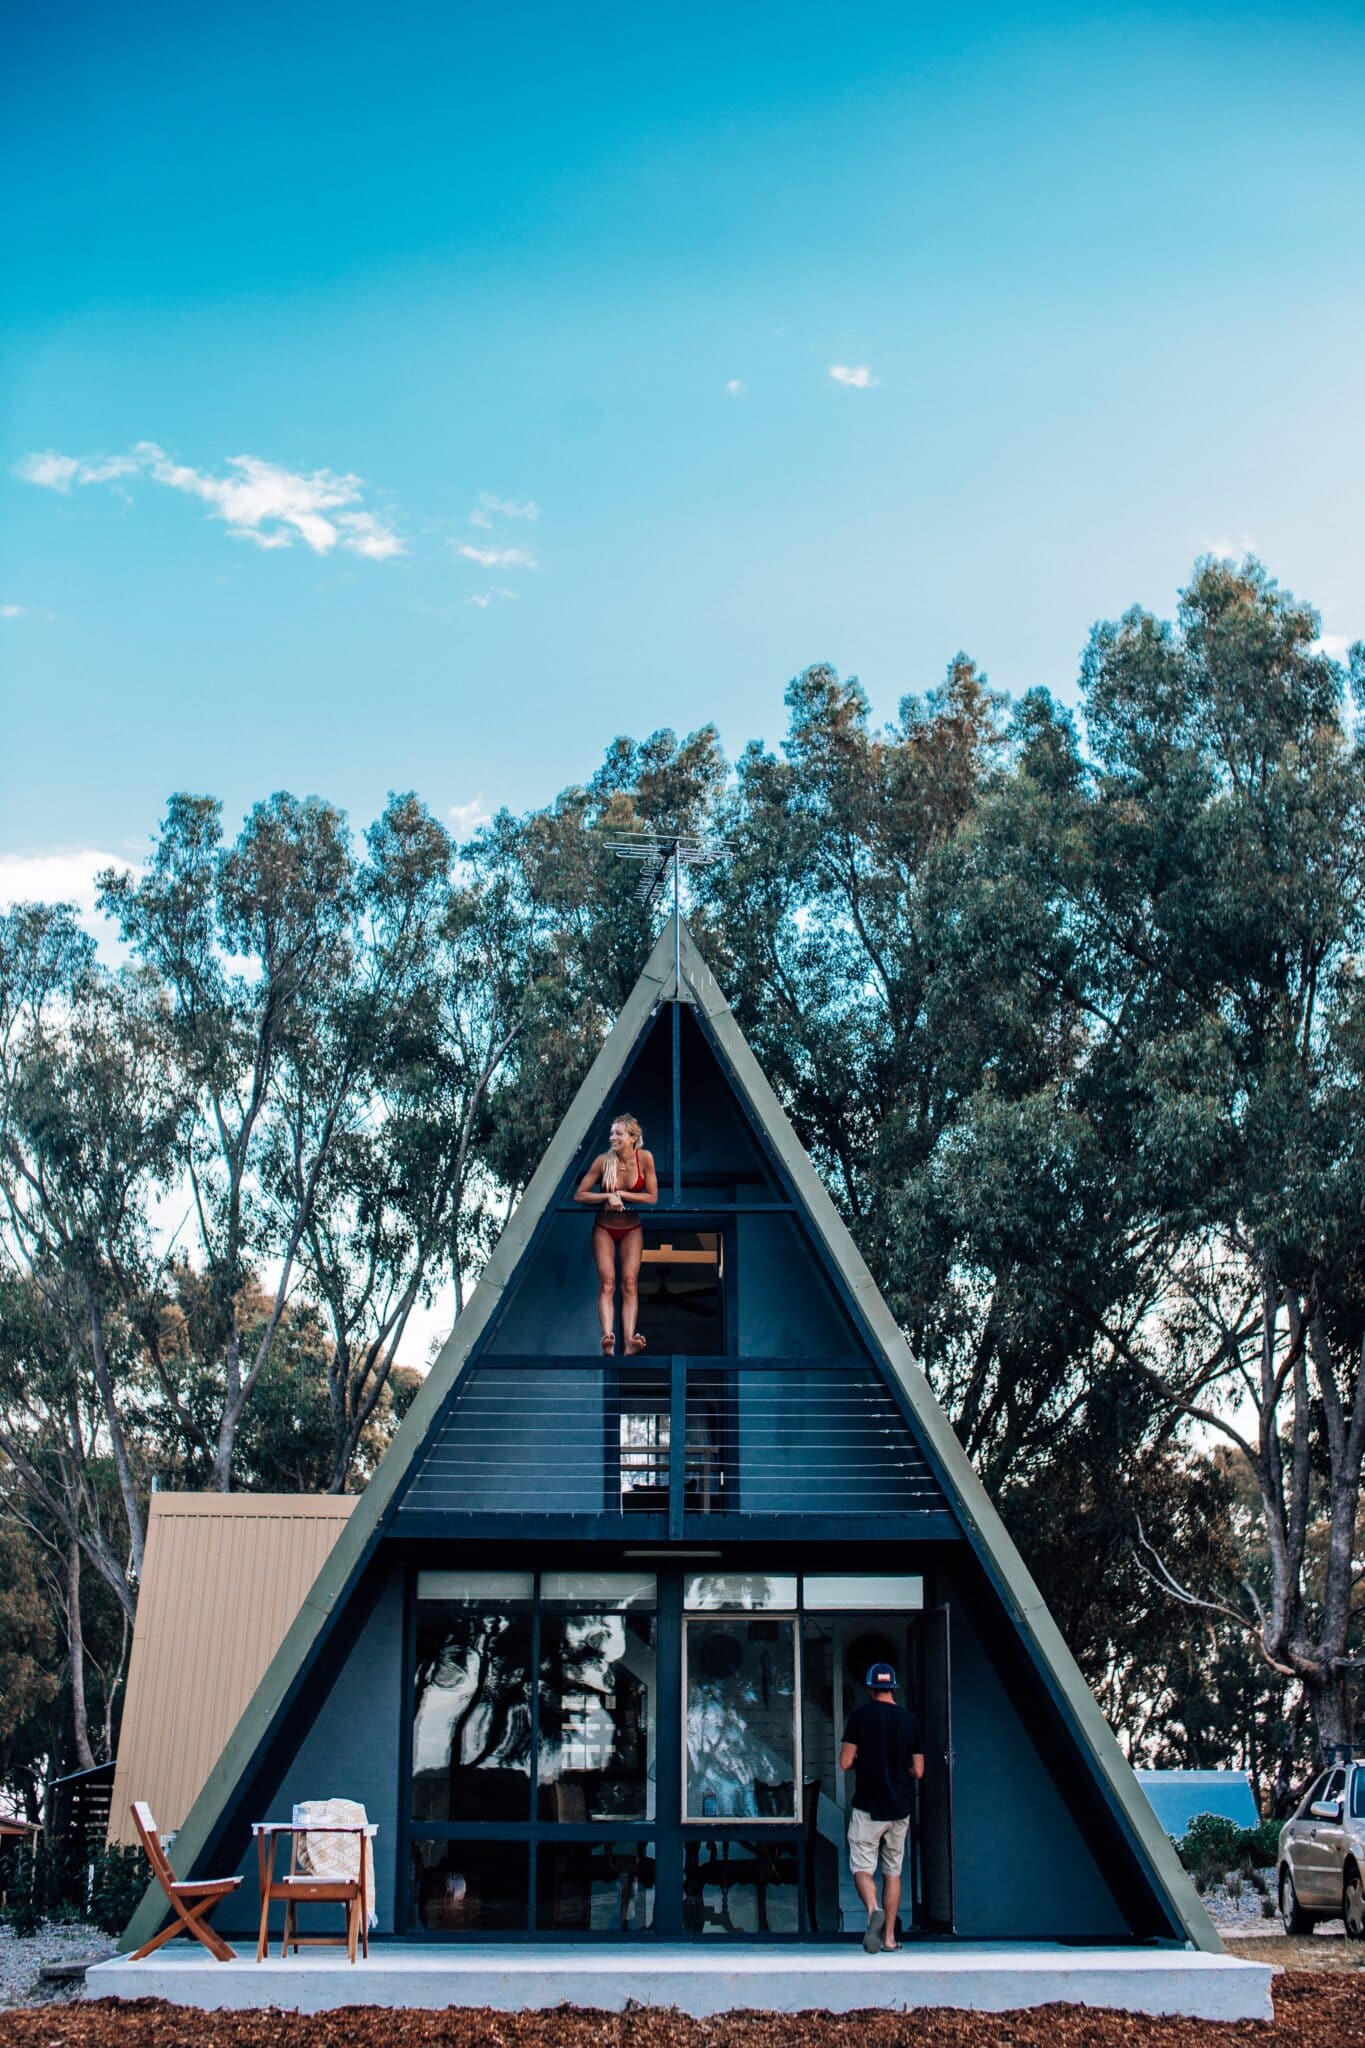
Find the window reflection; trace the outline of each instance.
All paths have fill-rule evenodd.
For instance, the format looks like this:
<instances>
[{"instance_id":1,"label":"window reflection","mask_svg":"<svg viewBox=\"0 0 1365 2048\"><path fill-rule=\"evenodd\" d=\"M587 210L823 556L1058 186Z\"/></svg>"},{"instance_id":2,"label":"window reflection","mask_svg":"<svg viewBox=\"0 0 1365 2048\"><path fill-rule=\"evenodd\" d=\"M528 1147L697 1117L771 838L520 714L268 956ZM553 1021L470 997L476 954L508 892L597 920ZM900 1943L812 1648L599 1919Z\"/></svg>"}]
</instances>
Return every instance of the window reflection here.
<instances>
[{"instance_id":1,"label":"window reflection","mask_svg":"<svg viewBox=\"0 0 1365 2048\"><path fill-rule=\"evenodd\" d=\"M801 1846L798 1840L772 1836L765 1840L722 1837L685 1843L683 1921L688 1933L752 1934L797 1932L800 1925L799 1887Z\"/></svg>"},{"instance_id":2,"label":"window reflection","mask_svg":"<svg viewBox=\"0 0 1365 2048\"><path fill-rule=\"evenodd\" d=\"M646 1930L653 1922L655 1862L652 1842L625 1842L550 1844L542 1840L537 1859L537 1926L541 1929L613 1932L632 1932Z\"/></svg>"},{"instance_id":3,"label":"window reflection","mask_svg":"<svg viewBox=\"0 0 1365 2048\"><path fill-rule=\"evenodd\" d=\"M654 1817L655 1621L652 1612L556 1612L547 1608L542 1617L539 1757L540 1817L567 1823Z\"/></svg>"},{"instance_id":4,"label":"window reflection","mask_svg":"<svg viewBox=\"0 0 1365 2048\"><path fill-rule=\"evenodd\" d=\"M413 1843L411 1896L414 1925L433 1932L490 1931L527 1928L528 1918L529 1847L525 1842L503 1842L487 1838L467 1841L420 1841Z\"/></svg>"},{"instance_id":5,"label":"window reflection","mask_svg":"<svg viewBox=\"0 0 1365 2048\"><path fill-rule=\"evenodd\" d=\"M686 1814L689 1819L747 1817L795 1819L798 1815L794 1622L788 1619L736 1616L713 1620L688 1620L686 1627L687 1683L686 1734Z\"/></svg>"},{"instance_id":6,"label":"window reflection","mask_svg":"<svg viewBox=\"0 0 1365 2048\"><path fill-rule=\"evenodd\" d=\"M454 1608L418 1614L412 1782L414 1819L441 1821L528 1818L531 1741L530 1673L531 1613Z\"/></svg>"}]
</instances>

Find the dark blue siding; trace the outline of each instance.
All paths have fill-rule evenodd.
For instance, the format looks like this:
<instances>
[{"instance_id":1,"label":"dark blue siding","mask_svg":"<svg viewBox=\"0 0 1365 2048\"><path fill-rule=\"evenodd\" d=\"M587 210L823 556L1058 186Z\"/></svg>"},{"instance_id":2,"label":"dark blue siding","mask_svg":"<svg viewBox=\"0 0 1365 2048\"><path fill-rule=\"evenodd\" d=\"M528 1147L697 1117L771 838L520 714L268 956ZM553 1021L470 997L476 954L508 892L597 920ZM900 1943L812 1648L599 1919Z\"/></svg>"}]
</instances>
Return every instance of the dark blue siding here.
<instances>
[{"instance_id":1,"label":"dark blue siding","mask_svg":"<svg viewBox=\"0 0 1365 2048\"><path fill-rule=\"evenodd\" d=\"M754 1213L738 1218L733 1282L738 1308L738 1352L742 1357L819 1358L859 1356L865 1349L836 1298L825 1273L823 1260L811 1249L793 1215Z\"/></svg>"},{"instance_id":2,"label":"dark blue siding","mask_svg":"<svg viewBox=\"0 0 1365 2048\"><path fill-rule=\"evenodd\" d=\"M1131 1931L1096 1857L1041 1756L1023 1716L1023 1702L1013 1699L985 1650L979 1630L1001 1625L984 1617L977 1598L962 1584L951 1602L951 1701L954 1750L953 1822L957 1934L981 1939L1038 1937L1053 1940L1131 1938ZM1086 1769L1077 1757L1074 1770Z\"/></svg>"},{"instance_id":3,"label":"dark blue siding","mask_svg":"<svg viewBox=\"0 0 1365 2048\"><path fill-rule=\"evenodd\" d=\"M401 1573L394 1571L384 1586L290 1763L283 1770L274 1791L248 1819L288 1820L295 1800L337 1797L360 1800L379 1831L374 1844L379 1932L392 1932L400 1766L400 1692L402 1668L403 1585ZM253 1840L239 1867L246 1881L214 1921L225 1933L255 1938L259 1920L258 1854ZM309 1930L330 1933L340 1926L341 1908L318 1909ZM276 1907L271 1921L276 1948L284 1908ZM283 1869L287 1844L277 1850L276 1869Z\"/></svg>"}]
</instances>

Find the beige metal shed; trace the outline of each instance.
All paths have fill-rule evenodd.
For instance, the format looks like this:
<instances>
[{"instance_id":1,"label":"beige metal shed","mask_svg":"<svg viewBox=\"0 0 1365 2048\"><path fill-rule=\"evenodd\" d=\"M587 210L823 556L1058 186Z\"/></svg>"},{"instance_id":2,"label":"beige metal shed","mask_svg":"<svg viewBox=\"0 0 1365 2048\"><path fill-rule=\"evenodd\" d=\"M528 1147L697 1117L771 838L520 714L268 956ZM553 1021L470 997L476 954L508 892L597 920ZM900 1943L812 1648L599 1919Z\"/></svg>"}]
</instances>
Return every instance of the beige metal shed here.
<instances>
[{"instance_id":1,"label":"beige metal shed","mask_svg":"<svg viewBox=\"0 0 1365 2048\"><path fill-rule=\"evenodd\" d=\"M129 1808L134 1799L146 1800L165 1833L181 1827L356 1504L357 1496L177 1494L153 1494L110 1816L110 1842L136 1843Z\"/></svg>"}]
</instances>

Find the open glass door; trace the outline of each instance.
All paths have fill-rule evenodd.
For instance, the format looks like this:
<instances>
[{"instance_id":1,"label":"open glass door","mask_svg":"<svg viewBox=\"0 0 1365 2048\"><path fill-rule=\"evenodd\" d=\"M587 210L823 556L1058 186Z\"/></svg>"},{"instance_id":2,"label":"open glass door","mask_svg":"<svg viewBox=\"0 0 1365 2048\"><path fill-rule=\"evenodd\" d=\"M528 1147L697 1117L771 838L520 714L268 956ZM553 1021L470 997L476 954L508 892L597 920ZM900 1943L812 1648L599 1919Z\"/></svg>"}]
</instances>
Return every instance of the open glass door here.
<instances>
[{"instance_id":1,"label":"open glass door","mask_svg":"<svg viewBox=\"0 0 1365 2048\"><path fill-rule=\"evenodd\" d=\"M925 1614L923 1627L922 1706L925 1775L920 1787L921 1910L926 1931L949 1933L954 1930L953 1842L952 1837L952 1776L953 1758L950 1697L950 1643L949 1610L944 1605Z\"/></svg>"}]
</instances>

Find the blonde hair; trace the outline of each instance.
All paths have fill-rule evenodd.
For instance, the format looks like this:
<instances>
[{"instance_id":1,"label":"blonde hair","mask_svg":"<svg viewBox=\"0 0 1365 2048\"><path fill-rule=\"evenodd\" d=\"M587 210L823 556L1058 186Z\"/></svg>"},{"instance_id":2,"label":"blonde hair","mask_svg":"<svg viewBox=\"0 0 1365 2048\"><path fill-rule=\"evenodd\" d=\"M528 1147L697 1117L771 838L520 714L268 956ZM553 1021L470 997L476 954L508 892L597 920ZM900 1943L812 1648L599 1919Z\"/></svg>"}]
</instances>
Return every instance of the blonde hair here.
<instances>
[{"instance_id":1,"label":"blonde hair","mask_svg":"<svg viewBox=\"0 0 1365 2048\"><path fill-rule=\"evenodd\" d=\"M601 1180L602 1189L607 1192L616 1192L619 1184L619 1164L617 1154L608 1148L604 1162ZM628 1133L638 1156L643 1141L643 1130L637 1119L627 1114L619 1114L613 1118L613 1125L621 1125Z\"/></svg>"}]
</instances>

